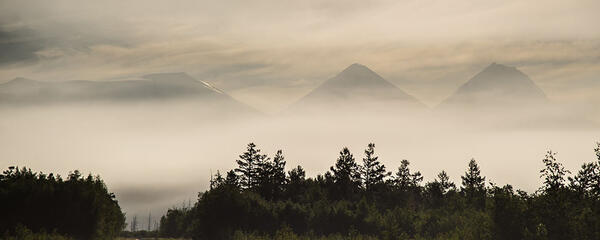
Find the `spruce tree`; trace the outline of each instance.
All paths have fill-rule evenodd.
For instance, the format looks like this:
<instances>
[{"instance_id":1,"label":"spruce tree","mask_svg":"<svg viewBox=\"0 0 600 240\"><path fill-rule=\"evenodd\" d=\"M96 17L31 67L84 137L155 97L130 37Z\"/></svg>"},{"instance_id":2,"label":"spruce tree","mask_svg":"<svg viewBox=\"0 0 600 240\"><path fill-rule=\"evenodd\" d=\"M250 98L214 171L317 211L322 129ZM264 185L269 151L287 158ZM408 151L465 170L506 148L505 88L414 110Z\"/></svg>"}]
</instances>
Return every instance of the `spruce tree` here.
<instances>
[{"instance_id":1,"label":"spruce tree","mask_svg":"<svg viewBox=\"0 0 600 240\"><path fill-rule=\"evenodd\" d=\"M570 183L570 187L580 194L587 195L593 194L593 189L597 184L598 167L596 163L584 163L581 168L578 172L574 177L568 177Z\"/></svg>"},{"instance_id":2,"label":"spruce tree","mask_svg":"<svg viewBox=\"0 0 600 240\"><path fill-rule=\"evenodd\" d=\"M440 186L443 193L445 193L456 188L455 184L454 183L450 181L449 177L445 171L441 171L437 176L438 179L435 180L435 182L438 182Z\"/></svg>"},{"instance_id":3,"label":"spruce tree","mask_svg":"<svg viewBox=\"0 0 600 240\"><path fill-rule=\"evenodd\" d=\"M600 163L600 142L598 142L597 141L596 146L594 149L595 153L597 157L598 163Z\"/></svg>"},{"instance_id":4,"label":"spruce tree","mask_svg":"<svg viewBox=\"0 0 600 240\"><path fill-rule=\"evenodd\" d=\"M594 149L598 162L595 162L596 167L596 171L593 175L592 187L591 189L592 193L595 197L600 198L600 143L599 141Z\"/></svg>"},{"instance_id":5,"label":"spruce tree","mask_svg":"<svg viewBox=\"0 0 600 240\"><path fill-rule=\"evenodd\" d=\"M461 176L462 182L462 186L461 191L466 194L467 200L477 208L481 208L485 207L485 177L481 176L481 172L479 167L474 158L472 158L469 162L467 171L466 171L464 176Z\"/></svg>"},{"instance_id":6,"label":"spruce tree","mask_svg":"<svg viewBox=\"0 0 600 240\"><path fill-rule=\"evenodd\" d=\"M386 173L385 166L378 161L378 156L375 156L374 153L375 143L369 143L367 148L365 151L365 156L363 159L363 165L359 169L360 174L365 188L368 190L372 188L375 185L383 182L385 177L389 175L389 173Z\"/></svg>"},{"instance_id":7,"label":"spruce tree","mask_svg":"<svg viewBox=\"0 0 600 240\"><path fill-rule=\"evenodd\" d=\"M210 183L210 188L211 190L216 188L223 184L225 180L218 170L217 169L217 173L213 176L211 176Z\"/></svg>"},{"instance_id":8,"label":"spruce tree","mask_svg":"<svg viewBox=\"0 0 600 240\"><path fill-rule=\"evenodd\" d=\"M579 193L588 196L600 197L600 161L595 162L584 163L581 168L578 172L574 177L569 177L570 187ZM596 148L594 148L595 153L599 161L600 159L600 143L597 143Z\"/></svg>"},{"instance_id":9,"label":"spruce tree","mask_svg":"<svg viewBox=\"0 0 600 240\"><path fill-rule=\"evenodd\" d=\"M237 189L239 188L239 178L237 174L236 174L234 170L231 170L227 172L226 177L224 181L224 185L230 187Z\"/></svg>"},{"instance_id":10,"label":"spruce tree","mask_svg":"<svg viewBox=\"0 0 600 240\"><path fill-rule=\"evenodd\" d=\"M410 162L407 160L402 160L401 165L395 175L393 181L394 185L399 189L403 191L407 191L411 188L418 187L423 178L420 172L411 173L409 168Z\"/></svg>"},{"instance_id":11,"label":"spruce tree","mask_svg":"<svg viewBox=\"0 0 600 240\"><path fill-rule=\"evenodd\" d=\"M264 163L267 159L267 156L260 154L260 149L258 149L254 143L249 143L246 152L239 156L239 160L236 160L238 166L235 170L239 175L239 179L241 187L245 189L250 189L255 187L257 183L259 175L258 171L260 165Z\"/></svg>"},{"instance_id":12,"label":"spruce tree","mask_svg":"<svg viewBox=\"0 0 600 240\"><path fill-rule=\"evenodd\" d=\"M271 181L275 189L274 188L275 192L276 195L280 194L283 190L284 185L285 185L287 180L286 178L285 167L286 163L285 158L282 153L282 150L278 150L273 159L272 166L271 178L272 180Z\"/></svg>"},{"instance_id":13,"label":"spruce tree","mask_svg":"<svg viewBox=\"0 0 600 240\"><path fill-rule=\"evenodd\" d=\"M264 198L271 199L278 196L282 193L285 182L286 182L285 167L286 161L285 163L284 157L281 150L278 150L275 156L272 161L268 158L266 158L258 164L257 168L257 172L256 185L258 191Z\"/></svg>"},{"instance_id":14,"label":"spruce tree","mask_svg":"<svg viewBox=\"0 0 600 240\"><path fill-rule=\"evenodd\" d=\"M288 182L291 183L299 183L305 181L306 175L305 171L299 164L297 167L292 169L293 170L288 171Z\"/></svg>"},{"instance_id":15,"label":"spruce tree","mask_svg":"<svg viewBox=\"0 0 600 240\"><path fill-rule=\"evenodd\" d=\"M360 183L360 174L358 170L358 166L352 154L348 148L344 147L340 153L340 155L337 160L334 166L330 167L331 172L333 173L331 177L336 186L339 196L336 197L348 197L359 187Z\"/></svg>"}]
</instances>

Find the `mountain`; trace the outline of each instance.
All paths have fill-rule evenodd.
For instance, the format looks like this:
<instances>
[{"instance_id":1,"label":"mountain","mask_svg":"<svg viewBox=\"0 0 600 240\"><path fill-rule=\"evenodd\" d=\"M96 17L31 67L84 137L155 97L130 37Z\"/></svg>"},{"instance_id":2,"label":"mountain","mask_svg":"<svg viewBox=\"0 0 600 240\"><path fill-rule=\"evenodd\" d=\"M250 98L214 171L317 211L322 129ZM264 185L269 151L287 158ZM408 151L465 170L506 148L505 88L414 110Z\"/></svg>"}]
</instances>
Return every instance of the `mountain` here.
<instances>
[{"instance_id":1,"label":"mountain","mask_svg":"<svg viewBox=\"0 0 600 240\"><path fill-rule=\"evenodd\" d=\"M172 103L176 101L194 104L199 107L216 109L220 108L227 111L240 111L251 112L256 111L237 101L222 91L203 81L198 81L185 73L159 73L144 76L140 79L119 81L69 81L55 82L39 81L22 78L18 78L0 85L0 105L34 105L94 103L149 103L153 102Z\"/></svg>"},{"instance_id":2,"label":"mountain","mask_svg":"<svg viewBox=\"0 0 600 240\"><path fill-rule=\"evenodd\" d=\"M511 67L500 64L492 63L461 86L459 87L457 91L443 102L439 107L473 107L477 108L482 107L486 108L495 107L518 107L531 104L540 103L545 103L547 99L544 93L528 76L514 67Z\"/></svg>"},{"instance_id":3,"label":"mountain","mask_svg":"<svg viewBox=\"0 0 600 240\"><path fill-rule=\"evenodd\" d=\"M326 81L291 106L292 111L301 110L316 110L314 109L329 110L334 109L341 110L345 110L349 109L360 110L375 108L384 111L393 111L405 109L424 108L426 107L416 99L389 82L367 67L360 64L356 63L351 65L334 77Z\"/></svg>"}]
</instances>

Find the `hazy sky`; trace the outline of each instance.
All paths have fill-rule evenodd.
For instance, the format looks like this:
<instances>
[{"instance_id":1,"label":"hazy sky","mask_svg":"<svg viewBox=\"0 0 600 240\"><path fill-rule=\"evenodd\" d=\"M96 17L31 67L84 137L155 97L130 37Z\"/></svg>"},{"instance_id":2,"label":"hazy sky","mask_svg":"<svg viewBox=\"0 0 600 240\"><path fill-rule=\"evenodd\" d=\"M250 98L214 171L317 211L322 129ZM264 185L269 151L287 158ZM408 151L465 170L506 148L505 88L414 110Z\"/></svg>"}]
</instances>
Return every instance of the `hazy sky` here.
<instances>
[{"instance_id":1,"label":"hazy sky","mask_svg":"<svg viewBox=\"0 0 600 240\"><path fill-rule=\"evenodd\" d=\"M450 94L461 84L491 62L517 66L539 84L551 99L597 104L600 100L596 93L600 90L600 0L561 1L438 1L434 0L382 1L323 1L319 0L291 1L266 0L256 1L3 1L0 6L0 82L19 76L51 81L83 79L94 80L129 78L153 72L184 71L199 79L211 82L239 99L266 111L274 111L293 101L352 63L359 61L429 105L435 105Z\"/></svg>"},{"instance_id":2,"label":"hazy sky","mask_svg":"<svg viewBox=\"0 0 600 240\"><path fill-rule=\"evenodd\" d=\"M168 1L142 0L94 1L0 0L0 83L19 77L48 81L129 79L156 72L186 72L197 79L210 82L239 100L266 112L277 112L353 63L362 63L429 106L436 105L474 75L493 62L515 66L531 77L552 100L586 105L600 117L600 0L557 1L491 0L403 0L377 1L355 0L334 1L312 0ZM230 169L247 142L255 141L270 154L283 147L290 167L301 163L311 174L322 173L333 163L340 148L348 145L358 157L368 141L376 141L382 161L396 169L401 159L409 159L428 179L444 168L457 182L471 156L478 159L486 176L498 183L512 183L529 191L535 190L540 180L537 175L544 151L550 148L560 151L567 167L572 170L594 157L592 147L598 135L598 130L507 131L463 133L454 126L439 127L439 123L408 122L400 125L395 117L373 129L339 124L340 121L293 124L285 121L245 122L238 126L213 126L202 120L203 115L188 119L187 111L176 112L170 107L139 114L130 110L98 109L11 109L2 113L0 120L0 151L4 162L37 170L65 172L74 169L100 174L116 192L128 216L147 213L150 208L158 217L167 208L205 189L211 171Z\"/></svg>"}]
</instances>

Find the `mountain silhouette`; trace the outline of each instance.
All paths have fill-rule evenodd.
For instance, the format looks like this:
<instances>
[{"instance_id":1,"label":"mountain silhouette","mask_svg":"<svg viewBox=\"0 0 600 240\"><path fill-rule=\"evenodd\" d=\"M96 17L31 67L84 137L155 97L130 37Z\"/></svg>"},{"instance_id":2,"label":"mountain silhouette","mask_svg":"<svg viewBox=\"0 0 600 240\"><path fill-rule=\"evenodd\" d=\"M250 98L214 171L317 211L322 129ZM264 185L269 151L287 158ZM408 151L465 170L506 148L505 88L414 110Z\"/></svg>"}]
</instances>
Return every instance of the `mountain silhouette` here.
<instances>
[{"instance_id":1,"label":"mountain silhouette","mask_svg":"<svg viewBox=\"0 0 600 240\"><path fill-rule=\"evenodd\" d=\"M142 79L117 81L67 81L57 82L39 81L23 78L18 78L0 85L0 105L30 105L86 103L94 102L117 103L133 103L166 102L178 100L187 100L195 104L238 111L256 111L237 101L224 92L203 81L198 81L185 73L159 73L142 76Z\"/></svg>"},{"instance_id":2,"label":"mountain silhouette","mask_svg":"<svg viewBox=\"0 0 600 240\"><path fill-rule=\"evenodd\" d=\"M440 106L472 106L485 107L502 106L519 105L533 103L544 103L546 100L546 96L542 90L525 74L514 67L511 67L500 64L492 63L461 86L448 98Z\"/></svg>"},{"instance_id":3,"label":"mountain silhouette","mask_svg":"<svg viewBox=\"0 0 600 240\"><path fill-rule=\"evenodd\" d=\"M412 96L406 93L380 76L369 68L356 62L345 69L334 77L326 81L309 93L303 97L289 108L293 110L319 109L335 109L358 108L364 109L366 107L383 108L390 111L397 110L404 108L424 108L425 106Z\"/></svg>"}]
</instances>

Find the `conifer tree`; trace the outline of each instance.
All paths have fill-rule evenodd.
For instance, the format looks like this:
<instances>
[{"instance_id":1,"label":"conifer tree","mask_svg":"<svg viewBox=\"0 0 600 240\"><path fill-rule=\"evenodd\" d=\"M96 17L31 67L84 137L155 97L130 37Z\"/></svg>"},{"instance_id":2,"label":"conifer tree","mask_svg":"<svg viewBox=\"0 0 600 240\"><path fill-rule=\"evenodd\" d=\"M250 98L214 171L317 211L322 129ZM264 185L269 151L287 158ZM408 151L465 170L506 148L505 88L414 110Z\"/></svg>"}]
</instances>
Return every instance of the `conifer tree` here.
<instances>
[{"instance_id":1,"label":"conifer tree","mask_svg":"<svg viewBox=\"0 0 600 240\"><path fill-rule=\"evenodd\" d=\"M286 178L285 167L286 163L285 158L283 155L282 150L278 150L273 159L272 166L272 173L271 180L272 178L272 183L275 187L275 191L277 195L278 194L282 192L287 180Z\"/></svg>"},{"instance_id":2,"label":"conifer tree","mask_svg":"<svg viewBox=\"0 0 600 240\"><path fill-rule=\"evenodd\" d=\"M374 153L375 143L369 143L367 148L365 151L365 157L363 158L363 162L362 166L360 166L359 170L361 175L364 186L368 191L370 189L375 185L383 182L385 177L389 175L389 173L386 173L385 166L378 161L378 156L375 156Z\"/></svg>"},{"instance_id":3,"label":"conifer tree","mask_svg":"<svg viewBox=\"0 0 600 240\"><path fill-rule=\"evenodd\" d=\"M596 198L600 198L600 143L599 141L594 149L598 162L595 162L596 168L596 170L592 177L592 185L591 189L592 193Z\"/></svg>"},{"instance_id":4,"label":"conifer tree","mask_svg":"<svg viewBox=\"0 0 600 240\"><path fill-rule=\"evenodd\" d=\"M213 176L211 176L210 184L210 188L211 190L218 187L224 183L226 181L217 169L217 173Z\"/></svg>"},{"instance_id":5,"label":"conifer tree","mask_svg":"<svg viewBox=\"0 0 600 240\"><path fill-rule=\"evenodd\" d=\"M336 197L349 197L360 185L360 174L358 171L358 166L352 154L348 148L344 147L340 153L340 155L337 160L334 166L330 167L332 174L329 178L333 180L339 195ZM327 172L326 177L327 179Z\"/></svg>"},{"instance_id":6,"label":"conifer tree","mask_svg":"<svg viewBox=\"0 0 600 240\"><path fill-rule=\"evenodd\" d=\"M581 168L578 172L574 177L567 177L570 183L570 187L578 192L578 193L586 195L592 194L593 189L597 183L596 180L596 176L598 173L598 167L596 163L584 163Z\"/></svg>"},{"instance_id":7,"label":"conifer tree","mask_svg":"<svg viewBox=\"0 0 600 240\"><path fill-rule=\"evenodd\" d=\"M224 185L227 186L237 189L239 188L239 179L238 175L233 171L235 170L230 170L229 172L228 170L226 177L224 181Z\"/></svg>"},{"instance_id":8,"label":"conifer tree","mask_svg":"<svg viewBox=\"0 0 600 240\"><path fill-rule=\"evenodd\" d=\"M299 165L297 167L292 169L293 170L288 171L288 178L289 178L288 182L291 183L299 183L305 180L306 176L305 170Z\"/></svg>"},{"instance_id":9,"label":"conifer tree","mask_svg":"<svg viewBox=\"0 0 600 240\"><path fill-rule=\"evenodd\" d=\"M462 182L462 191L470 194L476 192L483 191L485 186L485 177L482 178L480 168L473 157L469 162L467 171L466 171L464 176L461 176Z\"/></svg>"},{"instance_id":10,"label":"conifer tree","mask_svg":"<svg viewBox=\"0 0 600 240\"><path fill-rule=\"evenodd\" d=\"M360 176L358 170L358 166L352 154L348 148L344 147L342 151L340 151L340 155L337 160L334 166L330 167L331 172L332 170L334 181L337 183L342 183L346 184L350 183L355 184L359 182Z\"/></svg>"},{"instance_id":11,"label":"conifer tree","mask_svg":"<svg viewBox=\"0 0 600 240\"><path fill-rule=\"evenodd\" d=\"M547 192L552 192L564 187L565 178L566 174L570 173L570 171L566 170L563 166L556 158L556 153L552 152L553 151L548 151L544 159L542 160L546 168L540 170L540 177L544 179L544 185L543 189Z\"/></svg>"},{"instance_id":12,"label":"conifer tree","mask_svg":"<svg viewBox=\"0 0 600 240\"><path fill-rule=\"evenodd\" d=\"M584 163L581 167L577 174L573 177L567 177L570 183L570 187L575 190L579 193L587 196L591 196L600 197L600 161L595 163L595 162ZM597 147L594 150L599 160L600 160L600 143L597 143Z\"/></svg>"},{"instance_id":13,"label":"conifer tree","mask_svg":"<svg viewBox=\"0 0 600 240\"><path fill-rule=\"evenodd\" d=\"M393 181L394 185L398 188L403 191L407 191L411 188L419 186L419 185L423 178L420 172L411 173L409 168L410 162L407 160L402 160L401 165L395 175Z\"/></svg>"},{"instance_id":14,"label":"conifer tree","mask_svg":"<svg viewBox=\"0 0 600 240\"><path fill-rule=\"evenodd\" d=\"M597 157L598 163L600 163L600 142L598 142L597 141L596 146L594 149L595 153Z\"/></svg>"},{"instance_id":15,"label":"conifer tree","mask_svg":"<svg viewBox=\"0 0 600 240\"><path fill-rule=\"evenodd\" d=\"M259 166L264 163L267 159L267 155L260 154L260 149L258 149L254 143L249 143L246 152L240 155L238 160L236 160L238 166L235 170L239 175L239 181L242 188L246 189L250 189L256 186L258 179L259 174L258 171Z\"/></svg>"},{"instance_id":16,"label":"conifer tree","mask_svg":"<svg viewBox=\"0 0 600 240\"><path fill-rule=\"evenodd\" d=\"M481 171L479 167L474 158L472 158L469 162L467 171L466 171L464 176L461 176L462 182L462 186L461 190L466 196L467 201L473 206L479 209L483 209L485 206L485 177L481 176Z\"/></svg>"},{"instance_id":17,"label":"conifer tree","mask_svg":"<svg viewBox=\"0 0 600 240\"><path fill-rule=\"evenodd\" d=\"M278 196L283 192L283 188L286 181L285 168L286 163L283 155L281 150L278 150L272 161L268 158L259 163L257 167L257 179L256 186L259 193L264 197L268 199L271 199Z\"/></svg>"},{"instance_id":18,"label":"conifer tree","mask_svg":"<svg viewBox=\"0 0 600 240\"><path fill-rule=\"evenodd\" d=\"M446 193L447 191L455 189L456 187L454 183L450 181L449 177L445 171L441 171L437 176L438 179L435 180L435 182L438 182L441 188L442 192L442 193Z\"/></svg>"}]
</instances>

